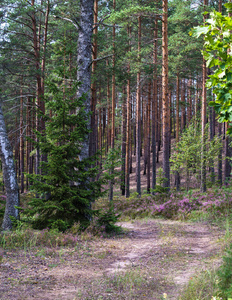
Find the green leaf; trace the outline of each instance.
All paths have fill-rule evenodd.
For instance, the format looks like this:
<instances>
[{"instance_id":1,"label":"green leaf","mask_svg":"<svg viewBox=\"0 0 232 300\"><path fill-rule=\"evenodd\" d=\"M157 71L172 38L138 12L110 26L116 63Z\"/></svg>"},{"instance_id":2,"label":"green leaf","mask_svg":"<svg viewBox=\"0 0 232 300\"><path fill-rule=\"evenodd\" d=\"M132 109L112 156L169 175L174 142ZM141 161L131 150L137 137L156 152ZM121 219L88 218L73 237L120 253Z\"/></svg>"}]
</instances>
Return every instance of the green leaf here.
<instances>
[{"instance_id":1,"label":"green leaf","mask_svg":"<svg viewBox=\"0 0 232 300\"><path fill-rule=\"evenodd\" d=\"M218 74L218 78L222 79L225 75L225 71L222 71L222 72Z\"/></svg>"},{"instance_id":2,"label":"green leaf","mask_svg":"<svg viewBox=\"0 0 232 300\"><path fill-rule=\"evenodd\" d=\"M198 38L200 36L203 34L204 35L208 33L209 27L207 26L197 26L199 27L194 27L192 31L191 30L191 35L192 35Z\"/></svg>"},{"instance_id":3,"label":"green leaf","mask_svg":"<svg viewBox=\"0 0 232 300\"><path fill-rule=\"evenodd\" d=\"M230 106L227 111L228 111L228 113L232 112L232 106Z\"/></svg>"},{"instance_id":4,"label":"green leaf","mask_svg":"<svg viewBox=\"0 0 232 300\"><path fill-rule=\"evenodd\" d=\"M215 101L211 101L207 104L210 106L213 107L217 106L216 105Z\"/></svg>"},{"instance_id":5,"label":"green leaf","mask_svg":"<svg viewBox=\"0 0 232 300\"><path fill-rule=\"evenodd\" d=\"M225 3L224 5L226 8L228 12L232 12L232 3Z\"/></svg>"}]
</instances>

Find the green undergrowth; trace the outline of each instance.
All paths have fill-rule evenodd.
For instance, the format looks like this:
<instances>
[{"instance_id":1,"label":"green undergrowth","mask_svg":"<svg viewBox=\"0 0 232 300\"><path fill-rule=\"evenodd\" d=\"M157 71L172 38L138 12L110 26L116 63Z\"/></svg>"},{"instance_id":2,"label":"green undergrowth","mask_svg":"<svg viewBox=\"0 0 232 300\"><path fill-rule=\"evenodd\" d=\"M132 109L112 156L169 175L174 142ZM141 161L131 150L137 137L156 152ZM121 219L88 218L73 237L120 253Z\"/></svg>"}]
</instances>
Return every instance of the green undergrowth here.
<instances>
[{"instance_id":1,"label":"green undergrowth","mask_svg":"<svg viewBox=\"0 0 232 300\"><path fill-rule=\"evenodd\" d=\"M81 242L81 236L75 235L71 233L63 233L56 230L45 229L40 231L33 230L32 228L21 228L11 231L13 232L5 232L0 235L0 248L7 249L22 249L26 248L31 249L37 247L47 247L54 248L63 246L64 247L72 246L76 246L78 242Z\"/></svg>"},{"instance_id":2,"label":"green undergrowth","mask_svg":"<svg viewBox=\"0 0 232 300\"><path fill-rule=\"evenodd\" d=\"M113 205L115 213L120 215L120 219L124 221L142 218L154 218L161 217L170 219L191 221L198 222L207 222L211 224L223 227L225 223L225 219L232 220L232 189L228 186L223 188L219 188L209 189L207 193L202 193L198 190L191 190L187 192L175 192L177 191L166 192L162 191L154 195L150 194L144 194L139 198L137 193L132 194L128 199L123 196L116 196L113 201ZM109 208L109 203L107 199L101 198L94 205L95 208L105 210Z\"/></svg>"},{"instance_id":3,"label":"green undergrowth","mask_svg":"<svg viewBox=\"0 0 232 300\"><path fill-rule=\"evenodd\" d=\"M210 300L219 297L219 286L218 288L219 277L218 279L216 268L211 268L213 269L201 271L196 274L191 278L190 279L187 285L183 290L178 300L191 300L195 299L204 300Z\"/></svg>"}]
</instances>

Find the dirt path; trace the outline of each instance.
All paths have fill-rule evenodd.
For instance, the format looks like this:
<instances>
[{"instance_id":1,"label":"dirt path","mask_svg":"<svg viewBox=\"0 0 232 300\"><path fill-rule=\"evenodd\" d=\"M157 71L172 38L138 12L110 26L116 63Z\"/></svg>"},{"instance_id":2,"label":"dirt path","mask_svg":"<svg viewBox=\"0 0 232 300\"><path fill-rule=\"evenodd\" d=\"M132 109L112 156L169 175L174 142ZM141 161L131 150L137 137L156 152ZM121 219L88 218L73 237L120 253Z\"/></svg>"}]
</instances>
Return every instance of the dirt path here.
<instances>
[{"instance_id":1,"label":"dirt path","mask_svg":"<svg viewBox=\"0 0 232 300\"><path fill-rule=\"evenodd\" d=\"M218 240L221 236L220 232L205 225L161 220L147 220L149 221L124 222L120 224L127 232L123 237L88 241L81 241L75 248L61 249L43 249L5 252L3 260L0 266L0 299L8 300L17 299L41 299L46 300L73 299L161 299L163 292L168 293L168 299L177 299L181 288L185 285L196 270L203 269L214 263L217 264L220 247Z\"/></svg>"}]
</instances>

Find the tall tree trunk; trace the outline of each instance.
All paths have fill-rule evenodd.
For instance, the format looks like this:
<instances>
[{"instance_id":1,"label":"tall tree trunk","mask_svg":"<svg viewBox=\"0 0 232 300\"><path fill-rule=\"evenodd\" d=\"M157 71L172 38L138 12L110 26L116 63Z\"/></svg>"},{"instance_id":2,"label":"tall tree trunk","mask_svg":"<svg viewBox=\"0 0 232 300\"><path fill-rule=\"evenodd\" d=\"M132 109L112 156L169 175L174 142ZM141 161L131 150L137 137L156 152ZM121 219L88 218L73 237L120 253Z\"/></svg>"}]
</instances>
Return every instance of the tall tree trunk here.
<instances>
[{"instance_id":1,"label":"tall tree trunk","mask_svg":"<svg viewBox=\"0 0 232 300\"><path fill-rule=\"evenodd\" d=\"M206 62L204 58L203 59L202 79L202 106L201 117L202 137L202 148L201 167L201 191L204 192L206 191L206 164L205 160L206 152L206 136L205 132L206 122L206 110L207 102L206 83L207 73ZM204 5L205 9L208 4L208 0L204 0ZM206 15L204 15L204 23L206 20Z\"/></svg>"},{"instance_id":2,"label":"tall tree trunk","mask_svg":"<svg viewBox=\"0 0 232 300\"><path fill-rule=\"evenodd\" d=\"M227 130L230 125L227 123L225 123L225 158L226 156L224 163L224 184L227 185L228 185L230 179L231 171L231 159L230 159L232 154L232 150L230 145L231 141L231 139L229 135L228 137ZM228 17L232 18L232 13L229 12ZM227 53L230 53L230 49L227 49ZM227 1L230 2L231 2L231 0Z\"/></svg>"},{"instance_id":3,"label":"tall tree trunk","mask_svg":"<svg viewBox=\"0 0 232 300\"><path fill-rule=\"evenodd\" d=\"M16 218L14 219L19 219L19 212L18 208L20 204L19 197L19 190L16 177L15 166L14 168L13 152L7 134L2 109L0 103L0 139L1 155L1 159L3 167L3 176L6 193L6 203L5 210L2 227L3 231L12 229L12 224L11 217Z\"/></svg>"},{"instance_id":4,"label":"tall tree trunk","mask_svg":"<svg viewBox=\"0 0 232 300\"><path fill-rule=\"evenodd\" d=\"M113 52L112 67L113 71L112 78L112 101L111 120L112 124L111 125L111 148L113 151L115 144L115 113L116 101L116 97L115 84L116 86L115 77L115 31L115 25L114 23L113 30ZM112 201L113 199L113 190L114 180L113 178L110 180L109 195L109 200ZM113 0L113 8L115 11L116 5L116 0ZM114 170L113 163L112 161L111 174L113 176Z\"/></svg>"},{"instance_id":5,"label":"tall tree trunk","mask_svg":"<svg viewBox=\"0 0 232 300\"><path fill-rule=\"evenodd\" d=\"M41 78L40 57L40 38L39 40L40 35L40 31L39 29L39 34L37 34L37 25L35 13L35 1L31 0L31 5L33 9L31 18L32 20L33 42L33 46L35 59L36 79L36 106L38 110L42 113L41 109L42 93L42 82ZM38 111L36 114L36 131L41 132L43 127L43 123L40 117ZM37 146L36 153L35 174L39 174L40 156L40 152L38 147ZM38 143L38 136L36 139Z\"/></svg>"},{"instance_id":6,"label":"tall tree trunk","mask_svg":"<svg viewBox=\"0 0 232 300\"><path fill-rule=\"evenodd\" d=\"M108 151L110 146L111 140L111 113L110 96L110 82L108 74L107 75L107 141L106 154ZM106 64L108 66L109 66L109 62L107 59Z\"/></svg>"},{"instance_id":7,"label":"tall tree trunk","mask_svg":"<svg viewBox=\"0 0 232 300\"><path fill-rule=\"evenodd\" d=\"M152 189L154 190L156 186L156 138L158 135L157 123L158 113L158 107L157 78L157 50L158 30L158 19L156 15L155 20L154 36L153 53L153 87L152 108Z\"/></svg>"},{"instance_id":8,"label":"tall tree trunk","mask_svg":"<svg viewBox=\"0 0 232 300\"><path fill-rule=\"evenodd\" d=\"M218 181L221 186L222 184L222 156L223 146L221 146L220 150L219 148L218 161ZM222 124L220 123L218 123L218 136L221 140L222 145L223 145L222 138ZM222 13L222 0L219 0L218 9L219 12Z\"/></svg>"},{"instance_id":9,"label":"tall tree trunk","mask_svg":"<svg viewBox=\"0 0 232 300\"><path fill-rule=\"evenodd\" d=\"M190 78L188 81L188 102L187 111L187 115L188 125L190 124L192 116L192 100L191 95L192 81Z\"/></svg>"},{"instance_id":10,"label":"tall tree trunk","mask_svg":"<svg viewBox=\"0 0 232 300\"><path fill-rule=\"evenodd\" d=\"M27 106L26 119L26 123L27 127L26 132L27 139L26 140L26 172L29 173L30 173L31 167L31 159L30 155L31 149L31 142L28 138L32 139L31 134L32 130L31 114L31 100L29 96L27 99ZM29 181L27 176L26 181L26 188L28 191L29 185Z\"/></svg>"},{"instance_id":11,"label":"tall tree trunk","mask_svg":"<svg viewBox=\"0 0 232 300\"><path fill-rule=\"evenodd\" d=\"M47 37L48 35L48 21L50 10L50 2L51 1L47 0L47 8L46 8L44 24L43 29L43 39L42 52L41 49L41 35L42 37L41 28L42 30L41 17L37 20L35 13L36 9L35 7L36 5L34 0L31 0L31 5L33 9L31 17L32 22L33 42L33 46L35 59L36 79L36 103L38 111L36 121L36 130L40 132L45 132L45 120L43 116L45 115L44 91L44 80L46 60ZM39 148L37 148L36 155L36 166L35 171L37 175L39 172L40 157L40 153ZM41 160L46 162L46 155L42 154ZM38 20L39 24L36 24Z\"/></svg>"},{"instance_id":12,"label":"tall tree trunk","mask_svg":"<svg viewBox=\"0 0 232 300\"><path fill-rule=\"evenodd\" d=\"M211 108L210 106L209 111L210 127L210 141L213 141L215 134L215 111L212 106ZM214 165L214 161L212 158L210 161L210 172L211 182L214 183L215 183L215 174ZM213 98L213 95L211 94L211 98ZM212 92L210 90L209 93L211 93Z\"/></svg>"},{"instance_id":13,"label":"tall tree trunk","mask_svg":"<svg viewBox=\"0 0 232 300\"><path fill-rule=\"evenodd\" d=\"M78 68L77 73L77 79L81 84L78 89L77 94L77 98L80 98L85 93L85 97L84 104L86 113L89 114L90 112L90 101L91 83L91 79L92 45L92 36L93 18L94 4L94 0L80 0L80 25L78 38L77 53L77 64ZM89 157L89 135L82 143L82 147L81 152L79 157L81 161L82 160ZM90 119L89 117L87 126L90 130Z\"/></svg>"},{"instance_id":14,"label":"tall tree trunk","mask_svg":"<svg viewBox=\"0 0 232 300\"><path fill-rule=\"evenodd\" d=\"M179 116L180 111L179 106L179 84L180 86L179 78L179 74L177 74L176 83L176 143L180 142L179 141L179 135L180 131L179 127L180 123ZM180 176L178 171L176 171L175 176L175 180L176 190L179 191L180 183Z\"/></svg>"},{"instance_id":15,"label":"tall tree trunk","mask_svg":"<svg viewBox=\"0 0 232 300\"><path fill-rule=\"evenodd\" d=\"M168 18L168 0L162 0L163 7L163 11L162 34L162 59L163 57L162 64L162 92L163 114L163 170L165 179L164 183L164 187L170 188L170 172L169 157L170 151L169 153L170 145L170 122L169 124L170 112L168 92Z\"/></svg>"},{"instance_id":16,"label":"tall tree trunk","mask_svg":"<svg viewBox=\"0 0 232 300\"><path fill-rule=\"evenodd\" d=\"M137 82L136 101L136 175L137 187L137 191L139 198L141 195L141 173L140 175L141 168L140 164L141 146L141 105L140 84L141 76L140 69L137 73ZM141 41L141 16L139 16L138 19L138 60L140 64Z\"/></svg>"},{"instance_id":17,"label":"tall tree trunk","mask_svg":"<svg viewBox=\"0 0 232 300\"><path fill-rule=\"evenodd\" d=\"M158 94L157 92L158 98L157 96L158 101L158 105L159 109L158 108L158 113L157 124L158 122L157 130L158 134L157 135L157 143L158 141L157 150L157 158L156 162L159 163L159 153L161 149L161 142L162 142L161 138L161 134L162 114L163 105L162 100L162 96L160 95L162 91L160 93L160 89L158 88ZM159 87L159 85L157 86Z\"/></svg>"},{"instance_id":18,"label":"tall tree trunk","mask_svg":"<svg viewBox=\"0 0 232 300\"><path fill-rule=\"evenodd\" d=\"M122 157L121 175L121 188L122 194L124 197L125 193L125 173L126 169L125 165L126 161L126 130L127 126L126 121L127 123L126 98L126 90L124 86L123 88L123 94L122 113L122 147L121 145L122 154L121 159Z\"/></svg>"},{"instance_id":19,"label":"tall tree trunk","mask_svg":"<svg viewBox=\"0 0 232 300\"><path fill-rule=\"evenodd\" d=\"M91 86L92 97L91 98L91 126L90 139L89 148L90 146L89 152L90 157L96 153L96 138L97 126L95 125L96 113L97 96L96 89L96 76L95 76L97 64L97 50L98 46L97 43L97 39L98 27L94 24L97 24L98 20L98 0L94 0L94 16L93 43L93 50L92 59L93 57L92 66L92 76L93 78Z\"/></svg>"},{"instance_id":20,"label":"tall tree trunk","mask_svg":"<svg viewBox=\"0 0 232 300\"><path fill-rule=\"evenodd\" d=\"M143 116L142 123L142 136L144 151L144 170L143 175L146 175L147 167L147 156L148 152L147 147L148 140L147 127L147 109L148 109L146 96L145 94L143 98L142 96L142 110L143 108L142 115ZM142 155L142 145L141 147L141 157Z\"/></svg>"},{"instance_id":21,"label":"tall tree trunk","mask_svg":"<svg viewBox=\"0 0 232 300\"><path fill-rule=\"evenodd\" d=\"M130 153L131 129L130 131L131 125L131 114L130 95L130 65L128 62L127 70L128 74L127 85L127 90L126 109L126 115L127 113L126 120L126 149L125 168L125 189L126 197L128 198L130 195ZM131 37L131 30L129 26L128 27L128 34L129 40ZM129 47L128 51L130 51L130 39L129 42Z\"/></svg>"},{"instance_id":22,"label":"tall tree trunk","mask_svg":"<svg viewBox=\"0 0 232 300\"><path fill-rule=\"evenodd\" d=\"M150 127L151 107L151 81L149 81L148 90L148 97L147 114L147 192L150 193L150 167L151 169L150 160L150 148L151 134Z\"/></svg>"},{"instance_id":23,"label":"tall tree trunk","mask_svg":"<svg viewBox=\"0 0 232 300\"><path fill-rule=\"evenodd\" d=\"M20 187L21 193L24 193L24 141L23 118L23 93L22 88L21 86L20 93L20 129ZM23 83L24 82L20 83L23 84Z\"/></svg>"},{"instance_id":24,"label":"tall tree trunk","mask_svg":"<svg viewBox=\"0 0 232 300\"><path fill-rule=\"evenodd\" d=\"M221 140L221 148L219 149L218 160L218 181L221 186L222 184L222 154L223 148L222 144L223 146L222 135L222 124L220 123L218 123L218 136Z\"/></svg>"},{"instance_id":25,"label":"tall tree trunk","mask_svg":"<svg viewBox=\"0 0 232 300\"><path fill-rule=\"evenodd\" d=\"M181 132L183 132L185 125L185 115L186 109L185 105L186 107L185 102L185 88L184 79L182 79L181 82Z\"/></svg>"},{"instance_id":26,"label":"tall tree trunk","mask_svg":"<svg viewBox=\"0 0 232 300\"><path fill-rule=\"evenodd\" d=\"M231 140L227 133L225 136L225 158L226 156L224 163L224 184L227 185L228 185L230 179L231 169L231 161L230 156L231 158L232 153L230 145ZM225 123L226 127L225 126L225 131L227 131L228 127L228 123Z\"/></svg>"}]
</instances>

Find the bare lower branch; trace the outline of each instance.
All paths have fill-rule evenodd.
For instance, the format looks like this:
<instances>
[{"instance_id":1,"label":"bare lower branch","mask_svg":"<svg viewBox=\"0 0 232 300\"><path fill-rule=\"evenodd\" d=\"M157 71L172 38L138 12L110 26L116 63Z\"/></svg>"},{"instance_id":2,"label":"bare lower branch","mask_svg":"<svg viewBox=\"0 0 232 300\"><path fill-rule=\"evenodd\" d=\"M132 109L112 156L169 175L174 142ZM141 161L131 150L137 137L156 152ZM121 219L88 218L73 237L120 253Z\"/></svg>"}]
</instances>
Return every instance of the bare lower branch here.
<instances>
[{"instance_id":1,"label":"bare lower branch","mask_svg":"<svg viewBox=\"0 0 232 300\"><path fill-rule=\"evenodd\" d=\"M74 21L68 18L64 17L55 16L55 18L64 20L69 22L73 24L77 30L80 30L81 28L80 24L78 22L74 22Z\"/></svg>"}]
</instances>

